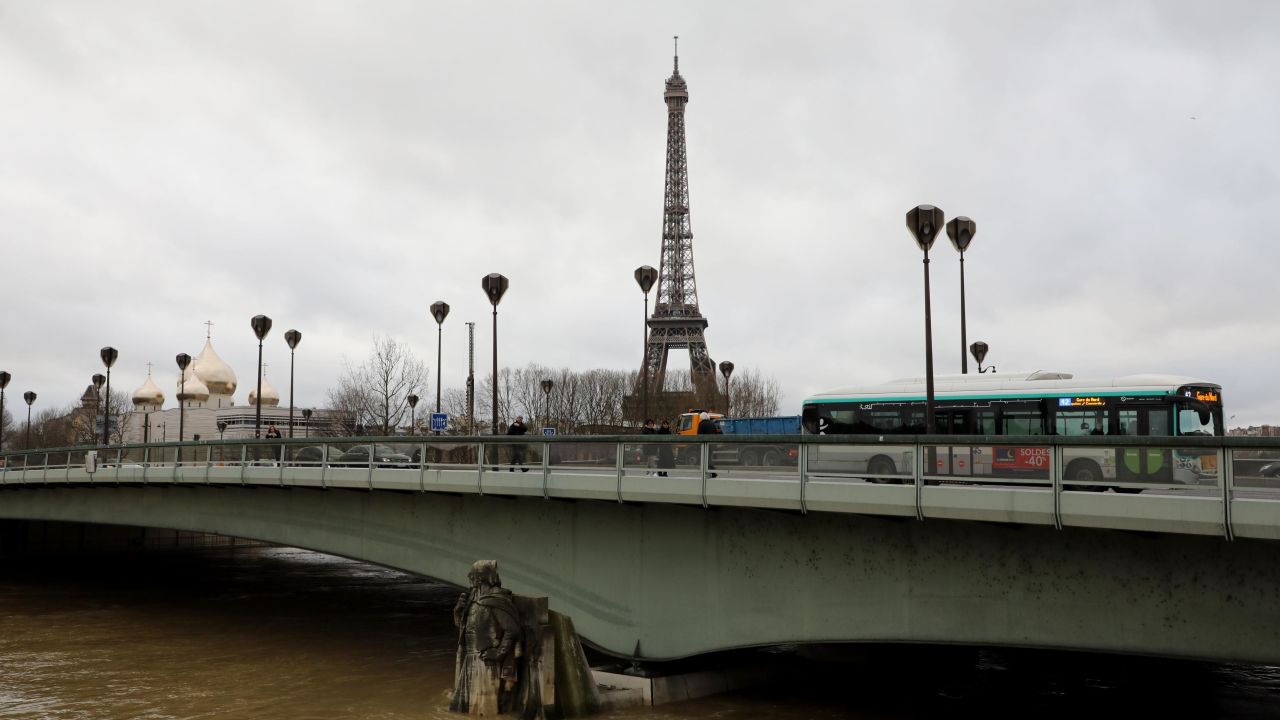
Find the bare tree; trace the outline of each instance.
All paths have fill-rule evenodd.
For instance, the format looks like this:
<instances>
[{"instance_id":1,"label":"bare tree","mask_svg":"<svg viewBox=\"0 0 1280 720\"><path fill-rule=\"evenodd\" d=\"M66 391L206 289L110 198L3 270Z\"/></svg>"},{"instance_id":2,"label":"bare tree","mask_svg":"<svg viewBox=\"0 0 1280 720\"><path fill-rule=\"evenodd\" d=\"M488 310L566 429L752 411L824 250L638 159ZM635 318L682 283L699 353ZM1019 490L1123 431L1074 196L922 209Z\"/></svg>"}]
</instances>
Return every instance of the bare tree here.
<instances>
[{"instance_id":1,"label":"bare tree","mask_svg":"<svg viewBox=\"0 0 1280 720\"><path fill-rule=\"evenodd\" d=\"M765 376L757 370L748 368L736 371L732 376L729 384L730 400L729 409L734 417L764 417L776 415L778 411L778 402L780 391L776 378Z\"/></svg>"},{"instance_id":2,"label":"bare tree","mask_svg":"<svg viewBox=\"0 0 1280 720\"><path fill-rule=\"evenodd\" d=\"M358 366L346 365L337 386L327 391L330 408L350 420L351 432L362 425L366 431L375 431L383 435L391 435L409 415L407 396L421 392L426 383L428 370L425 363L416 357L407 345L392 338L374 336L370 356Z\"/></svg>"}]
</instances>

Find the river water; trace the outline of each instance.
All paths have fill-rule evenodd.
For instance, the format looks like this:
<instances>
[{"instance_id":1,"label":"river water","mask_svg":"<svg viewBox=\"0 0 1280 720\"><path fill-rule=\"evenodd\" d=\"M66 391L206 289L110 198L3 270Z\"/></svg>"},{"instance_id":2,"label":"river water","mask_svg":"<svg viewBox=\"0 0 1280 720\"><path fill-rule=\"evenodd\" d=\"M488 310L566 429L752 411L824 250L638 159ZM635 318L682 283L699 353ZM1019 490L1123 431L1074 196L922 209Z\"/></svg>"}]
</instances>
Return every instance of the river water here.
<instances>
[{"instance_id":1,"label":"river water","mask_svg":"<svg viewBox=\"0 0 1280 720\"><path fill-rule=\"evenodd\" d=\"M383 568L290 548L241 548L181 550L0 564L0 718L307 718L342 719L457 718L446 711L452 679L455 634L449 614L458 590ZM857 658L818 662L795 655L790 649L745 652L705 662L759 661L776 667L771 683L742 692L659 707L608 712L604 717L662 720L720 719L905 718L966 714L988 717L1074 717L1097 715L1238 718L1280 717L1280 668L1194 663L1070 653L906 647L865 649Z\"/></svg>"}]
</instances>

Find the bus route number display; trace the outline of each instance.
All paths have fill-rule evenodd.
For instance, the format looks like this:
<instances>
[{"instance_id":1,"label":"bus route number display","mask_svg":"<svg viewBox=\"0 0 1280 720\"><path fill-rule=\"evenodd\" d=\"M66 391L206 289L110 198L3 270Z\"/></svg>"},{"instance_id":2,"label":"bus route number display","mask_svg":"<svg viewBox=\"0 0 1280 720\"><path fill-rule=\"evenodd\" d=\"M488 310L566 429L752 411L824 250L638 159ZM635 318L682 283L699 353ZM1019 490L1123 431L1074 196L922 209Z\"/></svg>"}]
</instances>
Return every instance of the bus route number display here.
<instances>
[{"instance_id":1,"label":"bus route number display","mask_svg":"<svg viewBox=\"0 0 1280 720\"><path fill-rule=\"evenodd\" d=\"M1105 407L1105 402L1103 398L1096 396L1088 396L1084 397L1069 397L1059 398L1059 407Z\"/></svg>"}]
</instances>

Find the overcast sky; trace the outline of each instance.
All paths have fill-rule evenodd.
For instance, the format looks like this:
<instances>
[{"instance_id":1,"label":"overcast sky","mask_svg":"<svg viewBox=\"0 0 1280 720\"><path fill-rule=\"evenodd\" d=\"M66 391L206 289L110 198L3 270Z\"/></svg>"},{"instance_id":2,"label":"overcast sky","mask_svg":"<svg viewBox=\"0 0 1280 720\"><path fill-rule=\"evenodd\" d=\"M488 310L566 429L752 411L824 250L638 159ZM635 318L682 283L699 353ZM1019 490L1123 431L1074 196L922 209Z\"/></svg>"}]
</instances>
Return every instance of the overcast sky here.
<instances>
[{"instance_id":1,"label":"overcast sky","mask_svg":"<svg viewBox=\"0 0 1280 720\"><path fill-rule=\"evenodd\" d=\"M1279 422L1280 296L1280 5L1273 2L559 2L0 2L0 319L0 367L12 373L11 400L35 389L42 403L68 404L80 395L108 343L121 351L112 387L135 390L150 363L172 403L176 352L199 353L210 319L215 347L239 374L241 403L253 381L256 344L248 319L261 312L276 321L265 351L271 380L287 402L287 328L303 331L297 358L297 404L320 406L344 363L365 358L374 333L407 341L435 369L434 300L453 305L444 329L444 385L461 387L466 373L466 321L477 321L477 371L488 365L490 316L480 277L501 271L512 283L499 311L501 362L639 369L643 297L631 277L634 267L659 264L666 120L662 81L671 74L671 35L680 35L680 68L690 87L687 126L695 265L710 354L778 378L787 414L815 390L923 374L922 257L904 226L904 212L923 202L975 219L979 230L966 258L969 341L985 340L999 372L1053 369L1089 376L1168 371L1222 383L1232 425ZM960 371L958 256L944 238L932 251L935 366L939 374Z\"/></svg>"}]
</instances>

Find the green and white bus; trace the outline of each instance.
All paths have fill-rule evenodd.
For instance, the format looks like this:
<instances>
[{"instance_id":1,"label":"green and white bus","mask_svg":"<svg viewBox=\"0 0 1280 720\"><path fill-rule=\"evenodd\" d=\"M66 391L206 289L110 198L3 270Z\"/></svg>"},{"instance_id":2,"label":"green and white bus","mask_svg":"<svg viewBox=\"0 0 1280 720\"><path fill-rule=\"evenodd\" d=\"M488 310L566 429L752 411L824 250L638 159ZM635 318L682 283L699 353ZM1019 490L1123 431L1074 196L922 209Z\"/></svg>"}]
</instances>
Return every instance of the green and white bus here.
<instances>
[{"instance_id":1,"label":"green and white bus","mask_svg":"<svg viewBox=\"0 0 1280 720\"><path fill-rule=\"evenodd\" d=\"M1146 374L1096 379L1076 379L1070 373L1040 371L1035 373L954 375L935 377L935 421L938 434L986 436L1134 436L1153 437L1222 436L1224 432L1221 386L1200 379L1162 374ZM809 434L894 435L925 435L925 378L906 378L875 386L847 388L817 394L803 401L803 429ZM1216 454L1193 450L1097 448L1073 448L1062 476L1079 486L1096 488L1104 480L1132 483L1169 482L1191 485L1216 474ZM941 453L936 457L937 473L981 477L1043 476L1048 466L1049 448L993 444L967 447L962 457ZM840 464L845 472L884 477L908 471L909 456L866 448L844 453Z\"/></svg>"}]
</instances>

